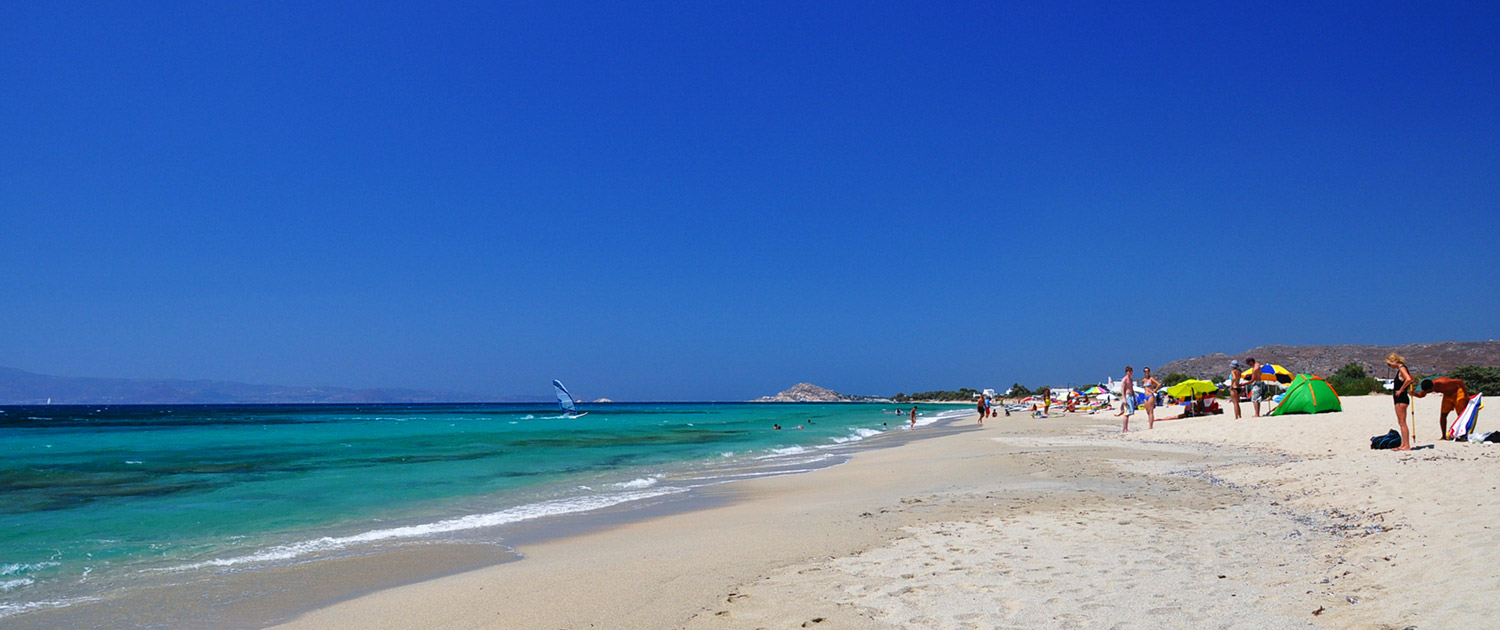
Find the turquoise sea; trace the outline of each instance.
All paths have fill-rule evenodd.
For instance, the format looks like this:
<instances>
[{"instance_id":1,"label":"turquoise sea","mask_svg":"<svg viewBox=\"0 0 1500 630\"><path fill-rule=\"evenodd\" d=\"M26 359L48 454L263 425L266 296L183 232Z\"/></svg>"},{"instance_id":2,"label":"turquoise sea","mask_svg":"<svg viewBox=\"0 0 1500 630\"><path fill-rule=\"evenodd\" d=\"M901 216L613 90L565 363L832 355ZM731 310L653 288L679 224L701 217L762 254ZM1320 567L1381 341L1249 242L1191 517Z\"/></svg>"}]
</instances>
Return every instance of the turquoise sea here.
<instances>
[{"instance_id":1,"label":"turquoise sea","mask_svg":"<svg viewBox=\"0 0 1500 630\"><path fill-rule=\"evenodd\" d=\"M709 484L810 469L839 462L860 443L908 425L891 404L583 404L586 416L570 419L549 405L503 404L440 405L68 406L0 407L0 441L7 454L0 462L0 618L107 598L122 588L229 571L243 572L326 558L370 553L437 540L482 539L504 544L506 526L616 506L647 505ZM967 413L968 408L926 406L918 424L929 424Z\"/></svg>"}]
</instances>

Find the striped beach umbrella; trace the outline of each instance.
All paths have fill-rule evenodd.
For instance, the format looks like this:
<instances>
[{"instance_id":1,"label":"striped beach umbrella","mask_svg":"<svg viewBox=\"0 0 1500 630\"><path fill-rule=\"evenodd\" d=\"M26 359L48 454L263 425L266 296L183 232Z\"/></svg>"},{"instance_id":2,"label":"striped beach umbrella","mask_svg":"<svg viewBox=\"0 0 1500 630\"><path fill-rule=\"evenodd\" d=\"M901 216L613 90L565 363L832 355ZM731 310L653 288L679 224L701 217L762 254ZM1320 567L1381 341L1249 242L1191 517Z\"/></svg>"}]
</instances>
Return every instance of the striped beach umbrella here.
<instances>
[{"instance_id":1,"label":"striped beach umbrella","mask_svg":"<svg viewBox=\"0 0 1500 630\"><path fill-rule=\"evenodd\" d=\"M1290 383L1294 377L1290 371L1280 365L1272 364L1259 364L1252 370L1247 370L1243 373L1243 377L1248 380L1254 380L1284 383L1282 384Z\"/></svg>"}]
</instances>

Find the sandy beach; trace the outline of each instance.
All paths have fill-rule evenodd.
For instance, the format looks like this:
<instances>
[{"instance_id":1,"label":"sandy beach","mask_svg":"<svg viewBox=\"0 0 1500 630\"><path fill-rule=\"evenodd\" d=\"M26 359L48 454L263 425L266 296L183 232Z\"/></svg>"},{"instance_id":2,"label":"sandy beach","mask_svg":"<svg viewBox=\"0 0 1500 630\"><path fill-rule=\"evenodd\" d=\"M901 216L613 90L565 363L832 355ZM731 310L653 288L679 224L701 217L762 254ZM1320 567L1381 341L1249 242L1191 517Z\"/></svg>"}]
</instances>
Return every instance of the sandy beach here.
<instances>
[{"instance_id":1,"label":"sandy beach","mask_svg":"<svg viewBox=\"0 0 1500 630\"><path fill-rule=\"evenodd\" d=\"M1406 454L1368 450L1368 438L1395 426L1388 396L1346 397L1342 413L1264 418L1222 416L1164 422L1147 432L1143 412L1125 436L1113 416L1073 414L1042 420L1003 416L973 430L859 453L849 463L812 473L720 485L706 507L518 547L522 560L372 593L304 614L281 628L1395 628L1485 627L1494 607L1484 600L1500 586L1499 503L1495 498L1500 447L1444 442ZM1434 445L1438 401L1418 400L1418 446Z\"/></svg>"}]
</instances>

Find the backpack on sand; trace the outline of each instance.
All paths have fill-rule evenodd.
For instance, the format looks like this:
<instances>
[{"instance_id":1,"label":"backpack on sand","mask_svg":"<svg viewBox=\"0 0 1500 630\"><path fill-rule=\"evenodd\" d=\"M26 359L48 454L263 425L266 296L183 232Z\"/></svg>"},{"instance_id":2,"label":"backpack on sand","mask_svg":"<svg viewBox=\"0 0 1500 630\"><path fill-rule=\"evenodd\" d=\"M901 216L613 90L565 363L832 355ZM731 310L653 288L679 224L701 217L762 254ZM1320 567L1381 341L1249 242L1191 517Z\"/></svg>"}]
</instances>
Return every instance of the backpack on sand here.
<instances>
[{"instance_id":1,"label":"backpack on sand","mask_svg":"<svg viewBox=\"0 0 1500 630\"><path fill-rule=\"evenodd\" d=\"M1380 450L1398 448L1401 444L1401 437L1397 430L1392 429L1386 434L1372 437L1370 448Z\"/></svg>"}]
</instances>

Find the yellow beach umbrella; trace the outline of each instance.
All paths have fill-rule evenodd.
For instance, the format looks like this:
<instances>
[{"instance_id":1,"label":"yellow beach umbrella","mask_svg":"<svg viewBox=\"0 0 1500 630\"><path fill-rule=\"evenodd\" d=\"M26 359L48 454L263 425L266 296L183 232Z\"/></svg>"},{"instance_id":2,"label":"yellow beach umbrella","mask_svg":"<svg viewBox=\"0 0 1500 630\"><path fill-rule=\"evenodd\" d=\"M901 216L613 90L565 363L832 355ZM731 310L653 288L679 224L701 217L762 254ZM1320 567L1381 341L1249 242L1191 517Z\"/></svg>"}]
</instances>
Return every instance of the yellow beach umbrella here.
<instances>
[{"instance_id":1,"label":"yellow beach umbrella","mask_svg":"<svg viewBox=\"0 0 1500 630\"><path fill-rule=\"evenodd\" d=\"M1179 399L1187 399L1199 395L1217 392L1218 387L1211 382L1203 380L1189 379L1166 389L1166 395Z\"/></svg>"}]
</instances>

